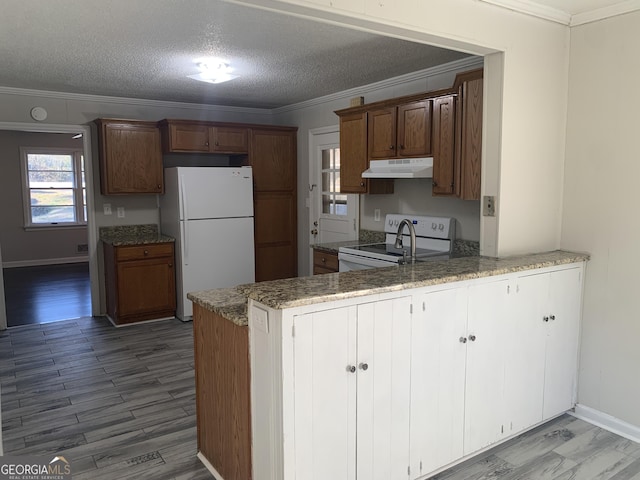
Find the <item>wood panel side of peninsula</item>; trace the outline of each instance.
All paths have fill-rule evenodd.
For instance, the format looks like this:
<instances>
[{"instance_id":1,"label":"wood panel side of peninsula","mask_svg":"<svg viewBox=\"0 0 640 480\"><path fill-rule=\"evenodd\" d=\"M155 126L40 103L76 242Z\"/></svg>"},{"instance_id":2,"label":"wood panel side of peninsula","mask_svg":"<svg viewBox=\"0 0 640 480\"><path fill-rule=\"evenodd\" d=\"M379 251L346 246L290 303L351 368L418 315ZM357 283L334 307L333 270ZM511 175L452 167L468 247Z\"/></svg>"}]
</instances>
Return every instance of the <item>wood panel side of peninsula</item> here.
<instances>
[{"instance_id":1,"label":"wood panel side of peninsula","mask_svg":"<svg viewBox=\"0 0 640 480\"><path fill-rule=\"evenodd\" d=\"M221 316L194 303L193 327L194 333L198 450L225 480L250 480L252 476L251 455L250 381L248 334L247 326L238 326Z\"/></svg>"}]
</instances>

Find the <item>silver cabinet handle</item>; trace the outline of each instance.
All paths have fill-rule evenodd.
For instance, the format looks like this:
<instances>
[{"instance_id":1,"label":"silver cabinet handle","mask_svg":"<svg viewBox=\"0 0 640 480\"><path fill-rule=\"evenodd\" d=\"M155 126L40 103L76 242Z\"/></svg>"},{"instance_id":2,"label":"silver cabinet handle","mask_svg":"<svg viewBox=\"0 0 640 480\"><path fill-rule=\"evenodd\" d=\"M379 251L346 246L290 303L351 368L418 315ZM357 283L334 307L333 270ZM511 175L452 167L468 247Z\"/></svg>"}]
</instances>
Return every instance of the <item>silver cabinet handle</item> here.
<instances>
[{"instance_id":1,"label":"silver cabinet handle","mask_svg":"<svg viewBox=\"0 0 640 480\"><path fill-rule=\"evenodd\" d=\"M463 344L467 342L467 338L465 337L460 337L459 339L460 343L464 343Z\"/></svg>"},{"instance_id":2,"label":"silver cabinet handle","mask_svg":"<svg viewBox=\"0 0 640 480\"><path fill-rule=\"evenodd\" d=\"M368 368L368 364L366 363L361 363L360 362L359 367L361 370L366 371Z\"/></svg>"},{"instance_id":3,"label":"silver cabinet handle","mask_svg":"<svg viewBox=\"0 0 640 480\"><path fill-rule=\"evenodd\" d=\"M348 365L346 368L347 372L352 373L354 373L356 371L356 367L352 365Z\"/></svg>"},{"instance_id":4,"label":"silver cabinet handle","mask_svg":"<svg viewBox=\"0 0 640 480\"><path fill-rule=\"evenodd\" d=\"M470 335L469 338L469 340L473 342L474 341L476 340L476 336L474 335Z\"/></svg>"}]
</instances>

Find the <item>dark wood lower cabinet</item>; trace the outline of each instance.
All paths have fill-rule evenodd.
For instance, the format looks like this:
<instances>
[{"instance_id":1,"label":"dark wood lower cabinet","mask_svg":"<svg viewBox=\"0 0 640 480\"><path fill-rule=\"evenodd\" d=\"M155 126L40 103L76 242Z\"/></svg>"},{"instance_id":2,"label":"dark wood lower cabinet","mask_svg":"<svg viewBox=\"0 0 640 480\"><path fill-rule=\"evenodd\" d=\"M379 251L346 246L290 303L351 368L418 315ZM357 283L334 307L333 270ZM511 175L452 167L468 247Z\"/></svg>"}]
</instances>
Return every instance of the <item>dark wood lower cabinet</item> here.
<instances>
[{"instance_id":1,"label":"dark wood lower cabinet","mask_svg":"<svg viewBox=\"0 0 640 480\"><path fill-rule=\"evenodd\" d=\"M250 376L248 342L248 326L239 326L194 303L193 317L195 362L197 426L198 450L225 480L248 480L252 479L251 456Z\"/></svg>"},{"instance_id":2,"label":"dark wood lower cabinet","mask_svg":"<svg viewBox=\"0 0 640 480\"><path fill-rule=\"evenodd\" d=\"M324 250L313 248L313 275L329 273L334 273L339 271L339 267L338 254Z\"/></svg>"},{"instance_id":3,"label":"dark wood lower cabinet","mask_svg":"<svg viewBox=\"0 0 640 480\"><path fill-rule=\"evenodd\" d=\"M175 316L176 304L174 257L174 244L170 242L157 244L128 246L115 246L105 243L104 248L107 312L112 321L117 325Z\"/></svg>"}]
</instances>

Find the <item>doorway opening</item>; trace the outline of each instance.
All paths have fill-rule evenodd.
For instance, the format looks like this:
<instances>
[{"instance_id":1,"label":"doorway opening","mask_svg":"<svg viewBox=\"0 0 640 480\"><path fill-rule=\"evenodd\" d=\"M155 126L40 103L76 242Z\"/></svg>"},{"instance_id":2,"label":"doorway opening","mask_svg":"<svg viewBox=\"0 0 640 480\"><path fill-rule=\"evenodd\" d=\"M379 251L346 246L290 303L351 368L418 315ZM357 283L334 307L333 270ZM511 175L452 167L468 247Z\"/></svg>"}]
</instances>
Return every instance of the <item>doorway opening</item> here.
<instances>
[{"instance_id":1,"label":"doorway opening","mask_svg":"<svg viewBox=\"0 0 640 480\"><path fill-rule=\"evenodd\" d=\"M2 201L0 209L3 225L0 241L2 267L0 271L0 293L4 293L0 307L0 329L17 326L91 316L99 309L99 294L97 276L95 216L93 206L93 182L90 140L90 128L86 126L0 123L0 152L4 152L0 164L0 176L8 188L2 188ZM24 157L19 147L75 149L82 160L76 167L69 167L61 150L50 158Z\"/></svg>"}]
</instances>

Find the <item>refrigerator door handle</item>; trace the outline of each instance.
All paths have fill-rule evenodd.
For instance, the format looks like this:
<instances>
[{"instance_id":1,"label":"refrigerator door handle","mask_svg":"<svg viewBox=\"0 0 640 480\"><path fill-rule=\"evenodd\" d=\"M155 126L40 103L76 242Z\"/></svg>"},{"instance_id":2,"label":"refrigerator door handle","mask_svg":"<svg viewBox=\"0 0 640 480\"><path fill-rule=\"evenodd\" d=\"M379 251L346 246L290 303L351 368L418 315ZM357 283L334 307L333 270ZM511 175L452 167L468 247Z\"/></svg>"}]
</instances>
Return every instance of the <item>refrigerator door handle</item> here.
<instances>
[{"instance_id":1,"label":"refrigerator door handle","mask_svg":"<svg viewBox=\"0 0 640 480\"><path fill-rule=\"evenodd\" d=\"M185 221L189 220L188 215L187 200L187 196L185 193L184 175L180 175L180 186L179 190L180 194L181 218Z\"/></svg>"},{"instance_id":2,"label":"refrigerator door handle","mask_svg":"<svg viewBox=\"0 0 640 480\"><path fill-rule=\"evenodd\" d=\"M182 236L183 254L183 264L188 266L189 262L189 237L188 233L189 225L185 220L182 224L181 232Z\"/></svg>"}]
</instances>

